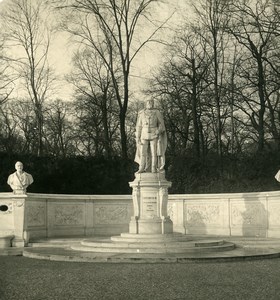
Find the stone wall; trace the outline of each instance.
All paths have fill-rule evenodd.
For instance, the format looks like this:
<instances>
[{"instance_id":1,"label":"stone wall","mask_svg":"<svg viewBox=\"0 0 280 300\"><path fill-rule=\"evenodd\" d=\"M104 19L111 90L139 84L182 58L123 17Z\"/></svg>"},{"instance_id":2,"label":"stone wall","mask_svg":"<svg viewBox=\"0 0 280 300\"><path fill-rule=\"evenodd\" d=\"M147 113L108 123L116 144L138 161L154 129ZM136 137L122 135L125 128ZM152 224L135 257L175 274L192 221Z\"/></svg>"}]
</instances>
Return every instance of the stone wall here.
<instances>
[{"instance_id":1,"label":"stone wall","mask_svg":"<svg viewBox=\"0 0 280 300\"><path fill-rule=\"evenodd\" d=\"M169 209L171 218L174 224L174 231L190 234L222 235L243 236L276 237L280 238L280 192L245 193L225 194L183 195L169 195Z\"/></svg>"},{"instance_id":2,"label":"stone wall","mask_svg":"<svg viewBox=\"0 0 280 300\"><path fill-rule=\"evenodd\" d=\"M26 205L26 214L27 228L31 239L37 237L72 236L83 235L87 236L92 235L110 235L128 231L128 225L132 212L131 196L102 196L66 195L54 195L28 194Z\"/></svg>"},{"instance_id":3,"label":"stone wall","mask_svg":"<svg viewBox=\"0 0 280 300\"><path fill-rule=\"evenodd\" d=\"M133 213L132 195L61 195L39 194L15 195L11 193L0 193L0 235L14 234L19 239L34 239L38 238L62 236L116 235L122 232L128 232L129 221ZM229 194L169 195L168 213L173 221L174 232L180 232L186 234L209 235L222 235L274 237L280 238L280 191L273 192Z\"/></svg>"}]
</instances>

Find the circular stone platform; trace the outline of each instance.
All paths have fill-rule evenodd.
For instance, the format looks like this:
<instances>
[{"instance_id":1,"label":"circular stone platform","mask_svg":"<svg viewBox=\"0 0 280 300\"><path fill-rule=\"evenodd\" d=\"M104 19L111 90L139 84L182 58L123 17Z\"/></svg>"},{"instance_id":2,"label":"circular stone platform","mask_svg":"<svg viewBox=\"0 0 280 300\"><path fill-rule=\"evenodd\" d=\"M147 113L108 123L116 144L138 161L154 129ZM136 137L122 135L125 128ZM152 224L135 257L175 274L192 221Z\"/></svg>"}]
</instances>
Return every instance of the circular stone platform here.
<instances>
[{"instance_id":1,"label":"circular stone platform","mask_svg":"<svg viewBox=\"0 0 280 300\"><path fill-rule=\"evenodd\" d=\"M183 241L183 245L182 249L187 250L183 253L177 252L169 252L170 246L166 247L160 252L155 253L143 252L144 247L140 248L130 247L131 252L122 252L120 247L111 247L112 244L119 245L127 242L113 242L111 238L105 237L97 237L88 239L80 238L73 238L69 239L65 238L56 238L44 240L38 240L29 244L31 246L23 249L23 255L30 258L62 261L83 262L94 262L98 263L102 262L113 263L181 263L211 261L224 261L273 258L280 257L280 240L276 239L247 238L229 237L224 237L220 238L214 237L195 237L185 236L186 241ZM121 238L128 238L124 236L122 237L117 237L117 240ZM108 247L110 251L103 251ZM95 250L100 251L102 248L102 252L95 252ZM158 243L152 242L153 246ZM100 247L95 247L97 243ZM165 243L160 242L161 246Z\"/></svg>"},{"instance_id":2,"label":"circular stone platform","mask_svg":"<svg viewBox=\"0 0 280 300\"><path fill-rule=\"evenodd\" d=\"M236 247L234 244L225 241L221 239L203 240L192 240L187 236L180 234L122 234L119 236L114 236L107 240L103 241L96 239L87 239L82 241L80 245L75 245L71 247L74 250L90 252L132 253L147 253L151 254L176 253L181 253L214 252L232 250Z\"/></svg>"}]
</instances>

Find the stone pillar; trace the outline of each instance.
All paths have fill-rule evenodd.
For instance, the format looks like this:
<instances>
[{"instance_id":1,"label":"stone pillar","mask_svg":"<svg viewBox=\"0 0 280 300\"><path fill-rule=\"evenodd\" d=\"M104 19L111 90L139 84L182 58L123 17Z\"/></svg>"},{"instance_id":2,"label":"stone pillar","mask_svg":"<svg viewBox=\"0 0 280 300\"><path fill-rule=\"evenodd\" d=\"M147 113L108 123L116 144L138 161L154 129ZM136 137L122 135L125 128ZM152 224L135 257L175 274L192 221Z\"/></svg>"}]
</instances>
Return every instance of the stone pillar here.
<instances>
[{"instance_id":1,"label":"stone pillar","mask_svg":"<svg viewBox=\"0 0 280 300\"><path fill-rule=\"evenodd\" d=\"M27 195L15 195L13 199L13 205L14 225L14 236L15 236L12 242L12 246L15 247L23 247L28 244L29 239L29 235L27 231L26 230L26 209L25 211L26 201Z\"/></svg>"},{"instance_id":2,"label":"stone pillar","mask_svg":"<svg viewBox=\"0 0 280 300\"><path fill-rule=\"evenodd\" d=\"M133 189L132 196L133 200L134 214L131 219L129 226L129 233L138 234L164 234L173 232L173 224L169 216L167 216L168 189L171 185L171 182L166 181L164 173L136 173L136 177L134 181L129 183Z\"/></svg>"}]
</instances>

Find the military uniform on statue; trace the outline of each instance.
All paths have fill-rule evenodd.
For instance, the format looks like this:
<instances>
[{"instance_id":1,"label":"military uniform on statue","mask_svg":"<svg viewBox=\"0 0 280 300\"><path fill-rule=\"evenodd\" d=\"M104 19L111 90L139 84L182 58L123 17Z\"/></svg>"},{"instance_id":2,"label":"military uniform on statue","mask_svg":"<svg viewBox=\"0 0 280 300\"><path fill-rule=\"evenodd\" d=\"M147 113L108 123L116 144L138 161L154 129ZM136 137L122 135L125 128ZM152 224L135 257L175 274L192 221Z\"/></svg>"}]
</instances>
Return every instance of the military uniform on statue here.
<instances>
[{"instance_id":1,"label":"military uniform on statue","mask_svg":"<svg viewBox=\"0 0 280 300\"><path fill-rule=\"evenodd\" d=\"M131 219L129 233L144 234L159 234L172 233L173 229L172 222L167 214L168 188L172 184L165 179L164 165L165 167L165 153L167 145L167 137L163 117L160 111L154 107L154 100L147 100L145 109L139 112L136 128L136 139L137 147L135 160L139 165L139 169L135 174L135 180L129 184L133 189L133 197L134 215Z\"/></svg>"},{"instance_id":2,"label":"military uniform on statue","mask_svg":"<svg viewBox=\"0 0 280 300\"><path fill-rule=\"evenodd\" d=\"M135 161L139 164L139 168L138 173L149 172L155 173L158 171L164 171L165 159L165 153L167 145L167 137L163 117L160 111L154 108L153 100L148 100L146 104L146 108L140 112L137 120L136 129L136 138L137 148L136 152Z\"/></svg>"}]
</instances>

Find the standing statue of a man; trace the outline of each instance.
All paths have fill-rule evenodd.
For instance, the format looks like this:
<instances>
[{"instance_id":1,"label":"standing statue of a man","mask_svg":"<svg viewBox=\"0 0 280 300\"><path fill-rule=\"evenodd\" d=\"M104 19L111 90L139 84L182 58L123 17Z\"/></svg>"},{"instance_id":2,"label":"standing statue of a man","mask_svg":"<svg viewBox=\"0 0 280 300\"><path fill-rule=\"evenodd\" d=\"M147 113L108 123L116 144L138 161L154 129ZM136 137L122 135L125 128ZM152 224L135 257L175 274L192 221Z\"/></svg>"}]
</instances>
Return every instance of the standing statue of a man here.
<instances>
[{"instance_id":1,"label":"standing statue of a man","mask_svg":"<svg viewBox=\"0 0 280 300\"><path fill-rule=\"evenodd\" d=\"M136 126L136 138L137 148L136 153L135 160L139 165L139 169L137 173L150 172L154 173L163 171L165 163L165 153L167 145L167 137L163 117L160 111L154 108L154 100L147 100L145 109L141 110L139 113Z\"/></svg>"},{"instance_id":2,"label":"standing statue of a man","mask_svg":"<svg viewBox=\"0 0 280 300\"><path fill-rule=\"evenodd\" d=\"M26 189L29 185L33 183L33 179L32 175L24 171L23 170L23 163L19 161L15 163L15 166L16 172L15 172L10 175L9 175L7 183L9 184L15 194L21 194L26 193Z\"/></svg>"}]
</instances>

